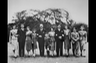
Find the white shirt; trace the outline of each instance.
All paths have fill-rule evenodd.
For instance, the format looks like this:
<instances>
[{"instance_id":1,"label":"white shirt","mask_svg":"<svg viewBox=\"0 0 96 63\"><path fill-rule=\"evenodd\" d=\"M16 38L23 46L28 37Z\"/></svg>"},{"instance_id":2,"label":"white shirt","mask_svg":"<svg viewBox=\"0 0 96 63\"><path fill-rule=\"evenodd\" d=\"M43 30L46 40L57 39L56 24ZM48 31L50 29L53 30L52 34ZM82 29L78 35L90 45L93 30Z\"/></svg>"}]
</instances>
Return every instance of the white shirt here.
<instances>
[{"instance_id":1,"label":"white shirt","mask_svg":"<svg viewBox=\"0 0 96 63\"><path fill-rule=\"evenodd\" d=\"M27 35L32 33L32 31L27 31L26 34Z\"/></svg>"},{"instance_id":2,"label":"white shirt","mask_svg":"<svg viewBox=\"0 0 96 63\"><path fill-rule=\"evenodd\" d=\"M54 31L50 31L49 34L50 36L54 36L55 34L55 32Z\"/></svg>"},{"instance_id":3,"label":"white shirt","mask_svg":"<svg viewBox=\"0 0 96 63\"><path fill-rule=\"evenodd\" d=\"M69 29L65 30L64 31L64 32L67 36L69 32Z\"/></svg>"},{"instance_id":4,"label":"white shirt","mask_svg":"<svg viewBox=\"0 0 96 63\"><path fill-rule=\"evenodd\" d=\"M17 29L13 29L9 32L12 33L12 37L11 35L12 39L17 39L16 34L17 36Z\"/></svg>"}]
</instances>

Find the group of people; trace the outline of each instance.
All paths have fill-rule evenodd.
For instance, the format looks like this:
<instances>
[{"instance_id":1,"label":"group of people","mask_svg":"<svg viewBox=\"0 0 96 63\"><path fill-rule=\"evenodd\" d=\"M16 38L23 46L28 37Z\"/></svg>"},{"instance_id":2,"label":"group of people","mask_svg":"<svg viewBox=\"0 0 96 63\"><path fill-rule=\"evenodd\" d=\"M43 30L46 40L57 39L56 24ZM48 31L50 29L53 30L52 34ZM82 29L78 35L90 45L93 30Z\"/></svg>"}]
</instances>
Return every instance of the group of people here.
<instances>
[{"instance_id":1,"label":"group of people","mask_svg":"<svg viewBox=\"0 0 96 63\"><path fill-rule=\"evenodd\" d=\"M16 26L14 25L12 30L10 32L9 42L12 44L14 49L13 48L14 56L16 57L21 56L19 57L24 57L25 55L25 48L29 57L31 54L31 52L33 56L36 56L36 49L39 47L40 56L44 56L44 52L46 48L47 57L48 56L55 56L54 51L56 51L56 55L57 57L62 56L63 56L63 44L64 42L65 55L68 56L69 56L69 50L72 48L73 55L76 56L83 56L83 52L86 51L85 46L85 45L87 41L87 33L84 29L84 26L81 26L79 31L77 31L75 27L74 27L72 31L70 29L69 30L67 25L66 24L65 29L61 29L61 25L58 25L57 29L55 31L53 27L51 28L49 32L46 32L46 31L43 26L43 24L40 24L40 28L39 30L33 29L32 31L28 25L25 30L24 24L21 24L20 29L16 29ZM80 51L82 53L79 53L79 49Z\"/></svg>"}]
</instances>

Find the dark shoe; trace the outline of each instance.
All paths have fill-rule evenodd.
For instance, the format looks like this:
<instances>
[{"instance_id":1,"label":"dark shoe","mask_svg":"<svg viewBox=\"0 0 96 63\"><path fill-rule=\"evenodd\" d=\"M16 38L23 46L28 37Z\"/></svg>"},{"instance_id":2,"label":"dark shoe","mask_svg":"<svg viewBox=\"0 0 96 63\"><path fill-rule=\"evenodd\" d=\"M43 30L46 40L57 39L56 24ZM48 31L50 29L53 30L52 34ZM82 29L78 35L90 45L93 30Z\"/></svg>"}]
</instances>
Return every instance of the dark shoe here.
<instances>
[{"instance_id":1,"label":"dark shoe","mask_svg":"<svg viewBox=\"0 0 96 63\"><path fill-rule=\"evenodd\" d=\"M74 55L72 56L76 57L76 55Z\"/></svg>"},{"instance_id":2,"label":"dark shoe","mask_svg":"<svg viewBox=\"0 0 96 63\"><path fill-rule=\"evenodd\" d=\"M49 51L47 51L47 56L49 56Z\"/></svg>"},{"instance_id":3,"label":"dark shoe","mask_svg":"<svg viewBox=\"0 0 96 63\"><path fill-rule=\"evenodd\" d=\"M69 57L69 55L66 55L66 57Z\"/></svg>"},{"instance_id":4,"label":"dark shoe","mask_svg":"<svg viewBox=\"0 0 96 63\"><path fill-rule=\"evenodd\" d=\"M60 57L63 57L63 55L60 55Z\"/></svg>"},{"instance_id":5,"label":"dark shoe","mask_svg":"<svg viewBox=\"0 0 96 63\"><path fill-rule=\"evenodd\" d=\"M82 55L83 54L79 55L82 56Z\"/></svg>"},{"instance_id":6,"label":"dark shoe","mask_svg":"<svg viewBox=\"0 0 96 63\"><path fill-rule=\"evenodd\" d=\"M63 56L63 54L60 54L60 56Z\"/></svg>"},{"instance_id":7,"label":"dark shoe","mask_svg":"<svg viewBox=\"0 0 96 63\"><path fill-rule=\"evenodd\" d=\"M73 56L76 56L74 53Z\"/></svg>"},{"instance_id":8,"label":"dark shoe","mask_svg":"<svg viewBox=\"0 0 96 63\"><path fill-rule=\"evenodd\" d=\"M44 57L44 55L41 55L41 57Z\"/></svg>"},{"instance_id":9,"label":"dark shoe","mask_svg":"<svg viewBox=\"0 0 96 63\"><path fill-rule=\"evenodd\" d=\"M75 55L75 57L79 58L81 56Z\"/></svg>"},{"instance_id":10,"label":"dark shoe","mask_svg":"<svg viewBox=\"0 0 96 63\"><path fill-rule=\"evenodd\" d=\"M87 56L83 56L81 57L85 57Z\"/></svg>"}]
</instances>

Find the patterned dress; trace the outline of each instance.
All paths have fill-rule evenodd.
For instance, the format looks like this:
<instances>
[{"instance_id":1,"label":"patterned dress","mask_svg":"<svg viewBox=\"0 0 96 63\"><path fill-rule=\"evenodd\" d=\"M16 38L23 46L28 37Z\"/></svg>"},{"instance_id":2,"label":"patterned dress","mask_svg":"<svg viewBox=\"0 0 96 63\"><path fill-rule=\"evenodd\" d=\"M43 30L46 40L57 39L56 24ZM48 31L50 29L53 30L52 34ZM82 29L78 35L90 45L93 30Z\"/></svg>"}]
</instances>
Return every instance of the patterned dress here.
<instances>
[{"instance_id":1,"label":"patterned dress","mask_svg":"<svg viewBox=\"0 0 96 63\"><path fill-rule=\"evenodd\" d=\"M50 44L51 48L50 48L53 52L55 49L55 37L54 39L55 32L54 31L50 31L49 33L50 39Z\"/></svg>"},{"instance_id":2,"label":"patterned dress","mask_svg":"<svg viewBox=\"0 0 96 63\"><path fill-rule=\"evenodd\" d=\"M35 50L37 47L37 34L36 33L32 33L32 37L33 47Z\"/></svg>"},{"instance_id":3,"label":"patterned dress","mask_svg":"<svg viewBox=\"0 0 96 63\"><path fill-rule=\"evenodd\" d=\"M32 48L32 43L31 34L32 32L31 31L27 31L26 34L26 50L29 52Z\"/></svg>"}]
</instances>

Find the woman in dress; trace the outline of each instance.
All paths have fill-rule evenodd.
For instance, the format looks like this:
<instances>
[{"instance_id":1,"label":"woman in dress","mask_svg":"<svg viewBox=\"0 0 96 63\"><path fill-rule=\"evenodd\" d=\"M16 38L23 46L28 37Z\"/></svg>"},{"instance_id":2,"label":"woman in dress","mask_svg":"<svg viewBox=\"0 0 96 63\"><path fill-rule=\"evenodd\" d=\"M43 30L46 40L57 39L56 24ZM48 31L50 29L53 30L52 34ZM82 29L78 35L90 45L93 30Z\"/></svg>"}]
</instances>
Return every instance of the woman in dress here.
<instances>
[{"instance_id":1,"label":"woman in dress","mask_svg":"<svg viewBox=\"0 0 96 63\"><path fill-rule=\"evenodd\" d=\"M81 56L83 56L83 52L85 52L85 48L84 47L87 41L87 33L84 29L84 26L81 26L80 29L79 33L80 39L80 46Z\"/></svg>"},{"instance_id":2,"label":"woman in dress","mask_svg":"<svg viewBox=\"0 0 96 63\"><path fill-rule=\"evenodd\" d=\"M72 45L73 55L75 56L79 56L79 35L75 28L73 28L73 32L71 34L72 41Z\"/></svg>"},{"instance_id":3,"label":"woman in dress","mask_svg":"<svg viewBox=\"0 0 96 63\"><path fill-rule=\"evenodd\" d=\"M47 54L48 57L50 53L49 46L50 48L50 38L48 33L46 33L45 36L44 41L45 39L45 46Z\"/></svg>"},{"instance_id":4,"label":"woman in dress","mask_svg":"<svg viewBox=\"0 0 96 63\"><path fill-rule=\"evenodd\" d=\"M32 43L33 47L32 48L33 52L33 56L37 55L36 54L37 44L37 36L35 28L32 33Z\"/></svg>"},{"instance_id":5,"label":"woman in dress","mask_svg":"<svg viewBox=\"0 0 96 63\"><path fill-rule=\"evenodd\" d=\"M26 43L25 41L26 45L26 49L28 54L29 57L31 53L30 54L32 47L32 35L31 37L32 32L29 27L28 25L26 33Z\"/></svg>"},{"instance_id":6,"label":"woman in dress","mask_svg":"<svg viewBox=\"0 0 96 63\"><path fill-rule=\"evenodd\" d=\"M55 45L55 37L54 39L55 32L52 27L51 30L49 33L50 40L51 44L50 43L51 48L50 48L52 53L52 57L54 55Z\"/></svg>"},{"instance_id":7,"label":"woman in dress","mask_svg":"<svg viewBox=\"0 0 96 63\"><path fill-rule=\"evenodd\" d=\"M12 30L10 32L10 39L9 37L10 41L11 45L12 43L14 55L16 58L19 54L18 53L19 48L18 44L19 46L17 38L18 34L17 36L17 30L15 25L14 25Z\"/></svg>"},{"instance_id":8,"label":"woman in dress","mask_svg":"<svg viewBox=\"0 0 96 63\"><path fill-rule=\"evenodd\" d=\"M70 38L70 31L67 26L66 24L64 32L64 38L65 36L64 40L64 44L65 54L68 55L69 55L69 50L71 47L70 40L69 42Z\"/></svg>"}]
</instances>

